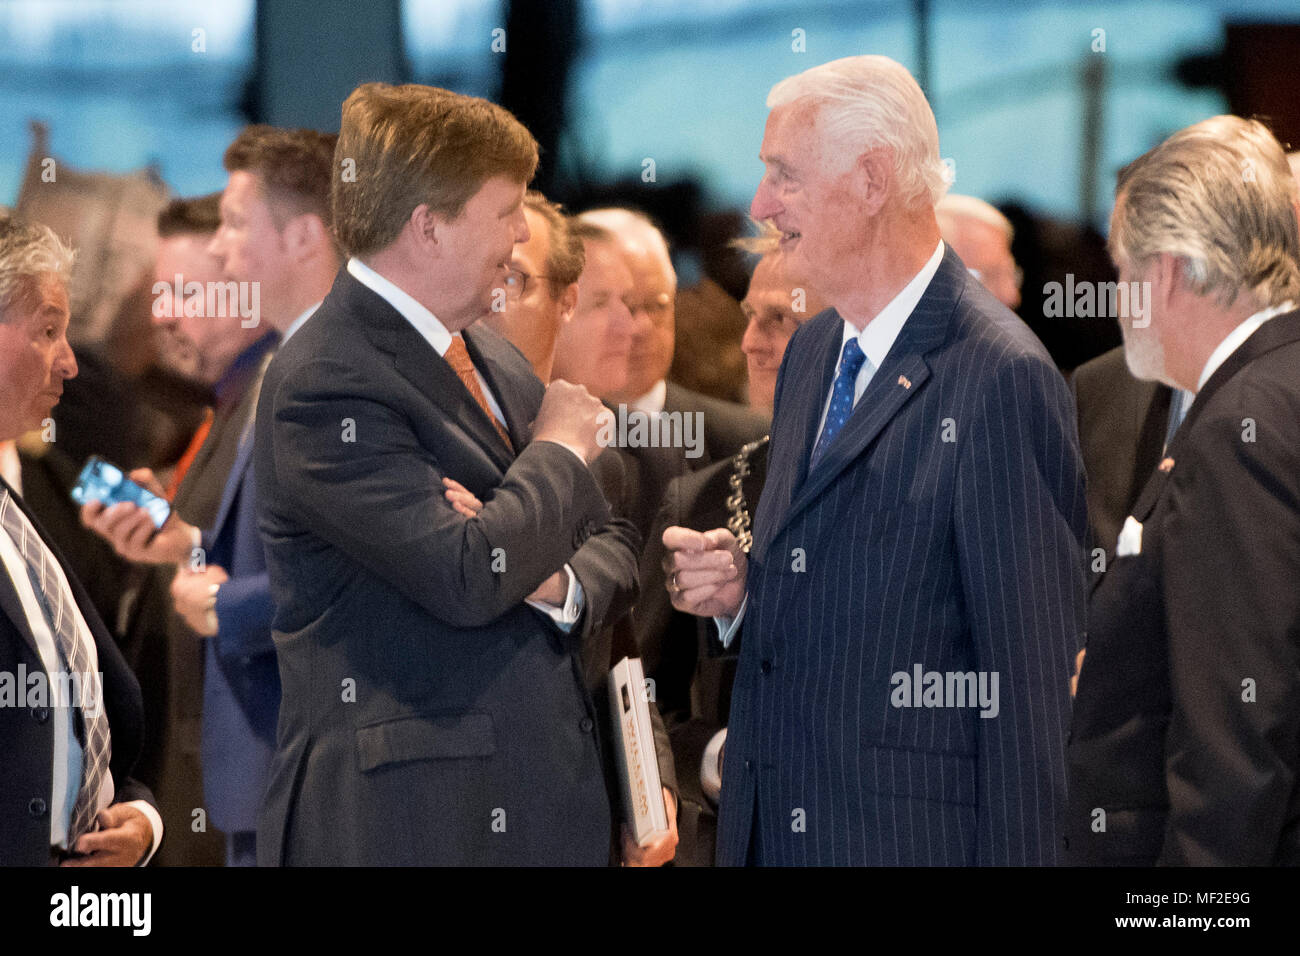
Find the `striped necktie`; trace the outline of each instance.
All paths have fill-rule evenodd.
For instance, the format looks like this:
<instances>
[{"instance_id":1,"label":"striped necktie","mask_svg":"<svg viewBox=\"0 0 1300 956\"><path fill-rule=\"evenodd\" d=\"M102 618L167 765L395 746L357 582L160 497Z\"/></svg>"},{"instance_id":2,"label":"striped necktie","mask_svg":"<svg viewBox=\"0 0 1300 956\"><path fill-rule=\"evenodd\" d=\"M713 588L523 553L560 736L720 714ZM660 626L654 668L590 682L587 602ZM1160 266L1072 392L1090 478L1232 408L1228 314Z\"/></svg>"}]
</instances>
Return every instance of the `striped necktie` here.
<instances>
[{"instance_id":1,"label":"striped necktie","mask_svg":"<svg viewBox=\"0 0 1300 956\"><path fill-rule=\"evenodd\" d=\"M98 811L98 798L105 779L110 770L111 746L109 723L103 704L103 694L96 668L92 666L90 651L78 633L75 599L60 579L60 572L53 558L21 511L7 488L0 488L0 523L13 541L26 564L61 656L71 675L79 675L80 682L93 681L96 714L82 709L85 737L82 781L73 810L67 840L70 849L82 834L91 830Z\"/></svg>"}]
</instances>

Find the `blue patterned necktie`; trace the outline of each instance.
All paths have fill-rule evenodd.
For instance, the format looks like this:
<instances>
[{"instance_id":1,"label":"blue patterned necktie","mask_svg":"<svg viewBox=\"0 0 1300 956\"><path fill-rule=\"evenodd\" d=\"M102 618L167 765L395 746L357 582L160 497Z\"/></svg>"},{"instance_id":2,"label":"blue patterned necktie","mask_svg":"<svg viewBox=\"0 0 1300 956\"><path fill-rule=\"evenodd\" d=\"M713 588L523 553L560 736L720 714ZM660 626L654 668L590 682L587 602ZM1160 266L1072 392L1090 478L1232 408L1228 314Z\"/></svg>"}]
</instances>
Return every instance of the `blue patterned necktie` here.
<instances>
[{"instance_id":1,"label":"blue patterned necktie","mask_svg":"<svg viewBox=\"0 0 1300 956\"><path fill-rule=\"evenodd\" d=\"M833 384L831 400L822 431L810 458L809 471L815 466L839 432L847 422L853 410L856 380L866 358L855 335L844 342L838 373Z\"/></svg>"}]
</instances>

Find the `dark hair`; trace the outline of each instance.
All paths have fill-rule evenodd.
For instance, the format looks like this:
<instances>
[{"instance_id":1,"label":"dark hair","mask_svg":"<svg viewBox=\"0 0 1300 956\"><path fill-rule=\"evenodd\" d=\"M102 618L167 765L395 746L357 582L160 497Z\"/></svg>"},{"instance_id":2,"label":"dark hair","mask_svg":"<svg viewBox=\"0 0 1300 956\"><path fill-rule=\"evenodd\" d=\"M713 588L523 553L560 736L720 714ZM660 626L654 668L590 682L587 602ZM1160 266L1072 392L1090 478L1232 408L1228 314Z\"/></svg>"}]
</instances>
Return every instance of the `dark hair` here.
<instances>
[{"instance_id":1,"label":"dark hair","mask_svg":"<svg viewBox=\"0 0 1300 956\"><path fill-rule=\"evenodd\" d=\"M560 205L549 200L539 192L530 190L525 195L524 206L547 222L549 233L548 254L544 268L554 297L579 279L585 265L585 253L582 240L575 232L573 222L564 213Z\"/></svg>"},{"instance_id":2,"label":"dark hair","mask_svg":"<svg viewBox=\"0 0 1300 956\"><path fill-rule=\"evenodd\" d=\"M287 129L259 124L245 127L224 153L224 167L229 172L243 171L256 174L264 186L273 217L278 228L291 216L309 213L317 215L327 227L331 224L330 190L333 167L333 157L337 136L308 129Z\"/></svg>"},{"instance_id":3,"label":"dark hair","mask_svg":"<svg viewBox=\"0 0 1300 956\"><path fill-rule=\"evenodd\" d=\"M208 234L215 233L220 224L219 208L221 193L219 192L197 197L177 198L170 201L159 214L157 220L157 228L160 239L185 234Z\"/></svg>"}]
</instances>

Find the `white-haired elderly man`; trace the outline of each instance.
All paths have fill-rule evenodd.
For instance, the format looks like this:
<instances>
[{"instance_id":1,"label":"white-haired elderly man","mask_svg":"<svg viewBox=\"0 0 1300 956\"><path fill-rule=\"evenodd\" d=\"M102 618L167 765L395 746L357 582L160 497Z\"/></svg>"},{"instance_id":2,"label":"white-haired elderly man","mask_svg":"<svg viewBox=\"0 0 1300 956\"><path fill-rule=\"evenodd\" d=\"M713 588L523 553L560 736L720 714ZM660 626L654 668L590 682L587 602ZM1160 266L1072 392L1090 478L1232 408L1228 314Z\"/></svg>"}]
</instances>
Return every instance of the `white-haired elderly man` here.
<instances>
[{"instance_id":1,"label":"white-haired elderly man","mask_svg":"<svg viewBox=\"0 0 1300 956\"><path fill-rule=\"evenodd\" d=\"M722 773L718 863L778 865L1043 865L1055 863L1065 805L1065 744L1072 662L1084 628L1084 481L1069 390L1041 344L1018 318L981 286L940 238L934 208L947 186L933 112L907 69L883 56L858 56L818 66L773 87L760 157L766 168L750 212L777 225L788 262L831 307L798 328L789 342L775 396L767 481L753 521L753 545L747 559L728 530L666 529L668 585L682 611L717 617L724 644L744 628Z\"/></svg>"},{"instance_id":2,"label":"white-haired elderly man","mask_svg":"<svg viewBox=\"0 0 1300 956\"><path fill-rule=\"evenodd\" d=\"M0 712L0 865L130 866L147 862L162 836L162 823L149 790L128 776L143 741L143 706L139 686L72 570L11 486L0 480ZM73 255L48 228L0 215L0 441L45 426L66 380L77 375L77 363L66 337L70 311L66 286Z\"/></svg>"},{"instance_id":3,"label":"white-haired elderly man","mask_svg":"<svg viewBox=\"0 0 1300 956\"><path fill-rule=\"evenodd\" d=\"M935 209L942 239L959 257L968 268L1001 303L1014 310L1020 306L1022 273L1014 258L1011 247L1014 231L1010 221L992 205L977 197L949 193L942 198Z\"/></svg>"},{"instance_id":4,"label":"white-haired elderly man","mask_svg":"<svg viewBox=\"0 0 1300 956\"><path fill-rule=\"evenodd\" d=\"M1134 375L1195 393L1191 406L1125 522L1113 561L1090 600L1087 653L1081 670L1068 755L1070 802L1066 835L1071 862L1125 865L1300 865L1300 472L1300 240L1297 229L1297 188L1279 144L1261 123L1222 115L1183 129L1121 171L1108 243L1122 283L1135 283L1150 306L1139 319L1120 317L1128 364Z\"/></svg>"}]
</instances>

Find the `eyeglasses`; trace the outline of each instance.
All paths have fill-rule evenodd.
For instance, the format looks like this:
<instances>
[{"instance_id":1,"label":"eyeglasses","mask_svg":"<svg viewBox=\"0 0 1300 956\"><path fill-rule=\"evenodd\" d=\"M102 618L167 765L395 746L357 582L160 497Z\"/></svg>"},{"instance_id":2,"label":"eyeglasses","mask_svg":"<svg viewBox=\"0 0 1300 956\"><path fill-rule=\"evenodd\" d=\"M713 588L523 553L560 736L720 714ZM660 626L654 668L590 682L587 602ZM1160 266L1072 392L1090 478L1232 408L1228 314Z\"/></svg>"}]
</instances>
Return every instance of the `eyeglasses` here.
<instances>
[{"instance_id":1,"label":"eyeglasses","mask_svg":"<svg viewBox=\"0 0 1300 956\"><path fill-rule=\"evenodd\" d=\"M509 301L517 301L526 293L529 279L549 279L553 277L542 275L531 275L520 270L511 268L508 272L501 288L505 291L505 298Z\"/></svg>"}]
</instances>

